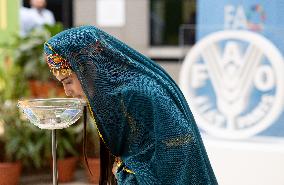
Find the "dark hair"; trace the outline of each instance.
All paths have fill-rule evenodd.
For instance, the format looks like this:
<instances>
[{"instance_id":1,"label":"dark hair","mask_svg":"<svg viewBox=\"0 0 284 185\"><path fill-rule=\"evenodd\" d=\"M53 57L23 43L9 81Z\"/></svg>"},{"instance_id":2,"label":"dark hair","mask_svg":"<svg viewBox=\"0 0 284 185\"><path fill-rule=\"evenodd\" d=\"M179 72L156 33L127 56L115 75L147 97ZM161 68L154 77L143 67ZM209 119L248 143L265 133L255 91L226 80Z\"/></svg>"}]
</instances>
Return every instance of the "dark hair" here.
<instances>
[{"instance_id":1,"label":"dark hair","mask_svg":"<svg viewBox=\"0 0 284 185\"><path fill-rule=\"evenodd\" d=\"M114 156L113 156L105 145L103 141L100 138L100 180L99 185L115 185L117 184L114 176L112 172L113 162L114 164L115 158Z\"/></svg>"},{"instance_id":2,"label":"dark hair","mask_svg":"<svg viewBox=\"0 0 284 185\"><path fill-rule=\"evenodd\" d=\"M100 178L99 185L117 185L115 178L112 172L112 169L115 158L110 152L101 139L100 137ZM87 167L91 175L93 175L91 170L90 169L87 157L86 150L87 136L86 138L87 132L86 130L87 126L87 108L85 105L83 113L84 120L83 139L83 150L84 160Z\"/></svg>"}]
</instances>

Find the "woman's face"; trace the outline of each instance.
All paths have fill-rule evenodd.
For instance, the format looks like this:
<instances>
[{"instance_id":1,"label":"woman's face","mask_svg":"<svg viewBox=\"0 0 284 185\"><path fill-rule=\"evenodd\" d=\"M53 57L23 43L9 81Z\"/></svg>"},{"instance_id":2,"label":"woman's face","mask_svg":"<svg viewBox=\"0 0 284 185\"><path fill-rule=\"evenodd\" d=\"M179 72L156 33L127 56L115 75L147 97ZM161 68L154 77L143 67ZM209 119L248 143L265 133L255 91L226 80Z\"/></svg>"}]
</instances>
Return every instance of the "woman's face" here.
<instances>
[{"instance_id":1,"label":"woman's face","mask_svg":"<svg viewBox=\"0 0 284 185\"><path fill-rule=\"evenodd\" d=\"M65 93L67 96L71 96L75 98L84 98L86 97L83 90L79 80L78 80L77 76L74 72L70 75L68 74L64 75L60 74L55 76L63 85L65 92Z\"/></svg>"}]
</instances>

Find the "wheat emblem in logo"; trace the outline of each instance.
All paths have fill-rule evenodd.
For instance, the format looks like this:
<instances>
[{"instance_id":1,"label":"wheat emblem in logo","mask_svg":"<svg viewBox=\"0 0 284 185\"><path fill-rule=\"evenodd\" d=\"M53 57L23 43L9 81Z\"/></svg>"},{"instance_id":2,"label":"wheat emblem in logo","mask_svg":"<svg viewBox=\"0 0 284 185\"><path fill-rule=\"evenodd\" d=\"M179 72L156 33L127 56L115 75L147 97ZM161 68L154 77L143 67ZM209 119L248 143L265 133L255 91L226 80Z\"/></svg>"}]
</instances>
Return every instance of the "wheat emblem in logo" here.
<instances>
[{"instance_id":1,"label":"wheat emblem in logo","mask_svg":"<svg viewBox=\"0 0 284 185\"><path fill-rule=\"evenodd\" d=\"M258 34L247 31L221 31L208 35L200 41L190 50L185 59L180 72L180 85L182 90L185 95L200 128L209 134L219 137L230 138L243 138L253 136L264 130L276 121L278 117L282 112L284 91L283 88L284 83L283 78L284 68L282 56L278 50L269 40Z\"/></svg>"}]
</instances>

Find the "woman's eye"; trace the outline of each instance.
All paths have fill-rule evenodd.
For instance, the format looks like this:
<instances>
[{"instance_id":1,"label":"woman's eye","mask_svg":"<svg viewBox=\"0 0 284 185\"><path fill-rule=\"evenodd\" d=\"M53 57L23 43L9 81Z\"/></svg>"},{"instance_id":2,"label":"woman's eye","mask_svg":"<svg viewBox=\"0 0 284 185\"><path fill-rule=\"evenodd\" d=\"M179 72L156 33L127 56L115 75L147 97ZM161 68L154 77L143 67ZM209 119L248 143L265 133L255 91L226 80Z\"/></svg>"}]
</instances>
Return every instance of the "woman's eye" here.
<instances>
[{"instance_id":1,"label":"woman's eye","mask_svg":"<svg viewBox=\"0 0 284 185\"><path fill-rule=\"evenodd\" d=\"M67 85L72 84L72 83L71 79L70 81L66 81L65 84Z\"/></svg>"}]
</instances>

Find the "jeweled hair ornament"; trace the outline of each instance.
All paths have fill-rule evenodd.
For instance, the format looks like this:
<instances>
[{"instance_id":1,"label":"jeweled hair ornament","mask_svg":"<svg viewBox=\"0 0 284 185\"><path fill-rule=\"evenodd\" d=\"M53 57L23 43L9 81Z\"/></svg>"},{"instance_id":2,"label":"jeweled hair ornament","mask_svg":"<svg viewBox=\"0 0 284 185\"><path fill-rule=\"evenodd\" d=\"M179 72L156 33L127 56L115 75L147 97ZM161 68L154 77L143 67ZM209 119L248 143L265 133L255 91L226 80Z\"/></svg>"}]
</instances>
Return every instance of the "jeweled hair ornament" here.
<instances>
[{"instance_id":1,"label":"jeweled hair ornament","mask_svg":"<svg viewBox=\"0 0 284 185\"><path fill-rule=\"evenodd\" d=\"M62 57L55 51L54 50L51 45L46 42L45 41L45 45L47 45L49 49L54 53L50 54L45 54L47 55L47 59L46 61L49 67L51 72L56 75L59 75L61 73L63 75L70 75L72 72L70 65L68 61Z\"/></svg>"}]
</instances>

